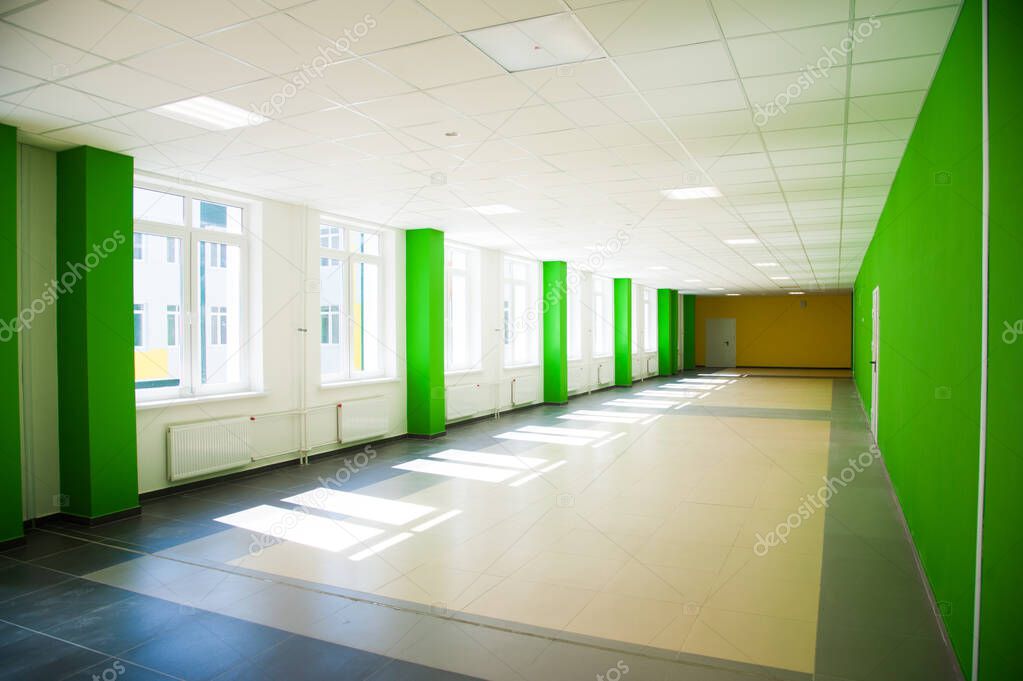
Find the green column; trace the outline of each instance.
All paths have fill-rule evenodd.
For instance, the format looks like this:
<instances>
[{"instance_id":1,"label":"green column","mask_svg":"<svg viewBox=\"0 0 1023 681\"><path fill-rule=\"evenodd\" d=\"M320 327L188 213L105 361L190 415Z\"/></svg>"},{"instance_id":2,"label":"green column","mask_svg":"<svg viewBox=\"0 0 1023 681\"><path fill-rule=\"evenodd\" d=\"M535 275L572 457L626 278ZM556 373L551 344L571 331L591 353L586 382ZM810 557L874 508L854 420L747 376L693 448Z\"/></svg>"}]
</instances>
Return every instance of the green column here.
<instances>
[{"instance_id":1,"label":"green column","mask_svg":"<svg viewBox=\"0 0 1023 681\"><path fill-rule=\"evenodd\" d=\"M678 372L678 346L679 312L677 291L673 289L658 289L658 363L660 376L670 376Z\"/></svg>"},{"instance_id":2,"label":"green column","mask_svg":"<svg viewBox=\"0 0 1023 681\"><path fill-rule=\"evenodd\" d=\"M615 386L632 386L632 340L631 336L632 316L632 278L615 278L614 282L614 329L615 351Z\"/></svg>"},{"instance_id":3,"label":"green column","mask_svg":"<svg viewBox=\"0 0 1023 681\"><path fill-rule=\"evenodd\" d=\"M406 249L406 351L407 373L407 431L412 436L432 437L444 434L446 424L444 370L444 233L435 229L419 229L405 231Z\"/></svg>"},{"instance_id":4,"label":"green column","mask_svg":"<svg viewBox=\"0 0 1023 681\"><path fill-rule=\"evenodd\" d=\"M683 353L683 370L690 370L695 369L695 333L696 329L695 316L695 295L683 295L682 303Z\"/></svg>"},{"instance_id":5,"label":"green column","mask_svg":"<svg viewBox=\"0 0 1023 681\"><path fill-rule=\"evenodd\" d=\"M564 404L568 399L567 347L567 263L563 261L546 261L542 263L543 295L542 317L543 327L543 363L544 401L549 403Z\"/></svg>"},{"instance_id":6,"label":"green column","mask_svg":"<svg viewBox=\"0 0 1023 681\"><path fill-rule=\"evenodd\" d=\"M22 479L21 462L18 330L17 170L17 151L16 128L0 124L0 432L4 435L3 447L0 451L0 548L9 542L19 542L23 534Z\"/></svg>"},{"instance_id":7,"label":"green column","mask_svg":"<svg viewBox=\"0 0 1023 681\"><path fill-rule=\"evenodd\" d=\"M132 214L133 158L90 147L79 147L57 154L57 252L59 292L57 299L58 401L61 488L65 514L90 523L138 513L138 487L134 379Z\"/></svg>"}]
</instances>

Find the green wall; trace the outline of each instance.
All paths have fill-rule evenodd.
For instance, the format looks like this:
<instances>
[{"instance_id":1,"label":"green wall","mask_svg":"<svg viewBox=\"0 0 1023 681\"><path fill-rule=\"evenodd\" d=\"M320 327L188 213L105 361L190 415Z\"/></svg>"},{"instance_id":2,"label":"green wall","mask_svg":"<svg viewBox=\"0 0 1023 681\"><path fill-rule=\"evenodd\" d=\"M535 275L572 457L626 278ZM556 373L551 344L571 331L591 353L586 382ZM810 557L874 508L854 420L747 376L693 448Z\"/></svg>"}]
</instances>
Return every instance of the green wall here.
<instances>
[{"instance_id":1,"label":"green wall","mask_svg":"<svg viewBox=\"0 0 1023 681\"><path fill-rule=\"evenodd\" d=\"M683 295L682 299L683 335L683 370L690 370L695 369L696 365L695 354L695 331L696 327L695 306L695 295Z\"/></svg>"},{"instance_id":2,"label":"green wall","mask_svg":"<svg viewBox=\"0 0 1023 681\"><path fill-rule=\"evenodd\" d=\"M409 435L434 436L444 433L446 423L444 369L444 233L434 229L418 229L405 231L406 249L406 351L407 373L407 420Z\"/></svg>"},{"instance_id":3,"label":"green wall","mask_svg":"<svg viewBox=\"0 0 1023 681\"><path fill-rule=\"evenodd\" d=\"M678 293L673 289L658 289L657 295L658 313L658 372L660 376L671 376L679 371L678 361L679 354L678 349L679 314Z\"/></svg>"},{"instance_id":4,"label":"green wall","mask_svg":"<svg viewBox=\"0 0 1023 681\"><path fill-rule=\"evenodd\" d=\"M132 216L133 158L90 147L80 147L57 154L57 245L58 279L67 289L57 299L59 436L61 493L66 496L65 513L84 518L97 518L138 508L136 425L134 382Z\"/></svg>"},{"instance_id":5,"label":"green wall","mask_svg":"<svg viewBox=\"0 0 1023 681\"><path fill-rule=\"evenodd\" d=\"M613 280L614 290L614 344L615 386L632 386L632 340L631 336L632 316L632 278L617 278Z\"/></svg>"},{"instance_id":6,"label":"green wall","mask_svg":"<svg viewBox=\"0 0 1023 681\"><path fill-rule=\"evenodd\" d=\"M1020 85L1023 80L1023 55L1018 44L1023 25L1023 6L1016 0L997 0L989 3L989 121L990 143L989 283L989 314L987 432L979 669L981 680L1023 679L1023 655L1020 651L1019 623L1023 605L1023 591L1019 584L1023 554L1019 522L1023 517L1023 402L1020 391L1023 380L1023 338L1007 332L1006 323L1014 329L1023 316L1023 229L1020 225L1019 159L1023 156L1023 142L1019 130L1019 116L1023 109Z\"/></svg>"},{"instance_id":7,"label":"green wall","mask_svg":"<svg viewBox=\"0 0 1023 681\"><path fill-rule=\"evenodd\" d=\"M3 445L0 451L0 543L23 536L22 479L20 433L19 358L17 324L11 324L18 316L17 184L17 145L15 128L0 124L0 431L3 435Z\"/></svg>"},{"instance_id":8,"label":"green wall","mask_svg":"<svg viewBox=\"0 0 1023 681\"><path fill-rule=\"evenodd\" d=\"M544 401L552 403L566 403L568 399L567 342L567 263L563 261L544 261L542 265L543 304L542 309L543 337L543 377Z\"/></svg>"},{"instance_id":9,"label":"green wall","mask_svg":"<svg viewBox=\"0 0 1023 681\"><path fill-rule=\"evenodd\" d=\"M977 498L981 348L981 180L982 172L979 2L967 0L904 155L854 286L854 367L856 383L868 413L870 408L871 293L880 286L879 444L935 597L943 606L945 623L963 669L969 669L971 659Z\"/></svg>"}]
</instances>

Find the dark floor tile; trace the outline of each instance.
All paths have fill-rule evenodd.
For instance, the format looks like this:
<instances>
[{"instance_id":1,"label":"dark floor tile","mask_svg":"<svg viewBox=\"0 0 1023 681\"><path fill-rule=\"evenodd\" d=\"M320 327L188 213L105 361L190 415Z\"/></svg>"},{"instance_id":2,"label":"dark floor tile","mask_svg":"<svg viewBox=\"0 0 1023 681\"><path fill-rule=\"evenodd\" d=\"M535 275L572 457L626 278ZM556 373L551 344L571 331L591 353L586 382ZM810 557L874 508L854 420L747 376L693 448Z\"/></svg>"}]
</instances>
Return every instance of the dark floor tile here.
<instances>
[{"instance_id":1,"label":"dark floor tile","mask_svg":"<svg viewBox=\"0 0 1023 681\"><path fill-rule=\"evenodd\" d=\"M23 561L30 561L82 545L83 541L71 537L40 530L26 532L26 543L22 546L7 550L0 555L13 559Z\"/></svg>"},{"instance_id":2,"label":"dark floor tile","mask_svg":"<svg viewBox=\"0 0 1023 681\"><path fill-rule=\"evenodd\" d=\"M131 596L130 592L94 582L75 578L67 580L4 602L0 606L0 618L24 626L46 632L72 618L87 614L96 609L122 601Z\"/></svg>"},{"instance_id":3,"label":"dark floor tile","mask_svg":"<svg viewBox=\"0 0 1023 681\"><path fill-rule=\"evenodd\" d=\"M373 673L387 663L390 659L375 654L300 636L289 639L251 661L251 669L257 669L264 676L275 681L314 681L339 678L356 680L370 678Z\"/></svg>"},{"instance_id":4,"label":"dark floor tile","mask_svg":"<svg viewBox=\"0 0 1023 681\"><path fill-rule=\"evenodd\" d=\"M157 637L119 655L124 659L177 677L198 680L211 679L266 651L291 636L285 632L227 617L208 613L200 613Z\"/></svg>"},{"instance_id":5,"label":"dark floor tile","mask_svg":"<svg viewBox=\"0 0 1023 681\"><path fill-rule=\"evenodd\" d=\"M88 668L61 679L61 681L164 681L173 680L174 677L155 671L144 668L116 658L109 658Z\"/></svg>"},{"instance_id":6,"label":"dark floor tile","mask_svg":"<svg viewBox=\"0 0 1023 681\"><path fill-rule=\"evenodd\" d=\"M928 637L907 637L894 635L880 628L868 630L828 626L819 631L815 666L818 674L829 675L853 681L957 681L957 675L948 657L944 642L936 636Z\"/></svg>"},{"instance_id":7,"label":"dark floor tile","mask_svg":"<svg viewBox=\"0 0 1023 681\"><path fill-rule=\"evenodd\" d=\"M56 626L47 632L52 635L76 644L113 655L117 655L129 649L134 648L179 626L192 616L178 604L142 595L134 595L125 599L97 609Z\"/></svg>"},{"instance_id":8,"label":"dark floor tile","mask_svg":"<svg viewBox=\"0 0 1023 681\"><path fill-rule=\"evenodd\" d=\"M365 681L471 681L475 678L447 671L436 669L399 660L391 660L366 678Z\"/></svg>"},{"instance_id":9,"label":"dark floor tile","mask_svg":"<svg viewBox=\"0 0 1023 681\"><path fill-rule=\"evenodd\" d=\"M0 622L0 679L22 681L51 681L62 678L102 661L104 656L49 637L6 624Z\"/></svg>"},{"instance_id":10,"label":"dark floor tile","mask_svg":"<svg viewBox=\"0 0 1023 681\"><path fill-rule=\"evenodd\" d=\"M124 550L96 543L89 543L82 546L36 560L32 564L80 576L140 557L138 553Z\"/></svg>"},{"instance_id":11,"label":"dark floor tile","mask_svg":"<svg viewBox=\"0 0 1023 681\"><path fill-rule=\"evenodd\" d=\"M0 569L0 603L5 602L31 592L46 588L71 579L69 575L63 574L28 563L15 563Z\"/></svg>"}]
</instances>

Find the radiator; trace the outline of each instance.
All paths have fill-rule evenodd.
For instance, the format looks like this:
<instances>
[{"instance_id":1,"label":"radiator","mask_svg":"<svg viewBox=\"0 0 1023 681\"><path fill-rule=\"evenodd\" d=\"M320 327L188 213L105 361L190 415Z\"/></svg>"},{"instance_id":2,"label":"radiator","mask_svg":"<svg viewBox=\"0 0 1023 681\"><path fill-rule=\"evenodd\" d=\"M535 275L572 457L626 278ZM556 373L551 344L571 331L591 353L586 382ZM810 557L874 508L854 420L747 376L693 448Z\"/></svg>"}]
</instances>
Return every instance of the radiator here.
<instances>
[{"instance_id":1,"label":"radiator","mask_svg":"<svg viewBox=\"0 0 1023 681\"><path fill-rule=\"evenodd\" d=\"M337 438L339 442L346 443L384 436L389 432L389 406L386 399L382 396L375 396L365 398L346 400L338 404L337 411Z\"/></svg>"},{"instance_id":2,"label":"radiator","mask_svg":"<svg viewBox=\"0 0 1023 681\"><path fill-rule=\"evenodd\" d=\"M535 375L527 375L514 378L511 381L511 402L513 406L530 403L538 399L539 384Z\"/></svg>"},{"instance_id":3,"label":"radiator","mask_svg":"<svg viewBox=\"0 0 1023 681\"><path fill-rule=\"evenodd\" d=\"M484 395L485 391L479 382L446 387L446 417L449 422L475 415L484 409L486 402Z\"/></svg>"},{"instance_id":4,"label":"radiator","mask_svg":"<svg viewBox=\"0 0 1023 681\"><path fill-rule=\"evenodd\" d=\"M586 372L586 366L578 365L580 366L570 366L568 369L568 392L574 392L587 389Z\"/></svg>"},{"instance_id":5,"label":"radiator","mask_svg":"<svg viewBox=\"0 0 1023 681\"><path fill-rule=\"evenodd\" d=\"M252 446L252 420L248 417L235 418L169 426L167 433L167 462L168 480L175 481L245 466L252 461L254 450Z\"/></svg>"},{"instance_id":6,"label":"radiator","mask_svg":"<svg viewBox=\"0 0 1023 681\"><path fill-rule=\"evenodd\" d=\"M654 356L648 356L646 363L646 370L648 377L656 374L659 368L658 363L658 358L655 354Z\"/></svg>"},{"instance_id":7,"label":"radiator","mask_svg":"<svg viewBox=\"0 0 1023 681\"><path fill-rule=\"evenodd\" d=\"M613 379L613 370L609 361L601 361L591 368L592 373L591 384L601 386L609 384Z\"/></svg>"}]
</instances>

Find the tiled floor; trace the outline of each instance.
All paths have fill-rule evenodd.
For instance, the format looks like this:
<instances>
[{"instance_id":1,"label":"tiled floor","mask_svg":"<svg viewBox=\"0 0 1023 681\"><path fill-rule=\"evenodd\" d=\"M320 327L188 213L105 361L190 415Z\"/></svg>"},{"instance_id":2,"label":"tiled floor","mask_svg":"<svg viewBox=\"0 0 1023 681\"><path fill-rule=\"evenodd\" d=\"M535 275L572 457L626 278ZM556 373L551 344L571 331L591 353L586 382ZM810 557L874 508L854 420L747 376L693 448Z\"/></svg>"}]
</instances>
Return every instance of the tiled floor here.
<instances>
[{"instance_id":1,"label":"tiled floor","mask_svg":"<svg viewBox=\"0 0 1023 681\"><path fill-rule=\"evenodd\" d=\"M454 428L441 440L395 442L356 458L330 457L148 502L141 516L93 529L52 524L0 559L0 678L91 678L118 663L128 678L247 679L441 679L593 679L615 670L636 679L709 679L951 680L959 678L939 633L880 460L872 458L863 417L849 379L735 376L726 373L649 381L574 399L565 407L542 406ZM826 508L809 500L821 498L825 476L834 480Z\"/></svg>"}]
</instances>

